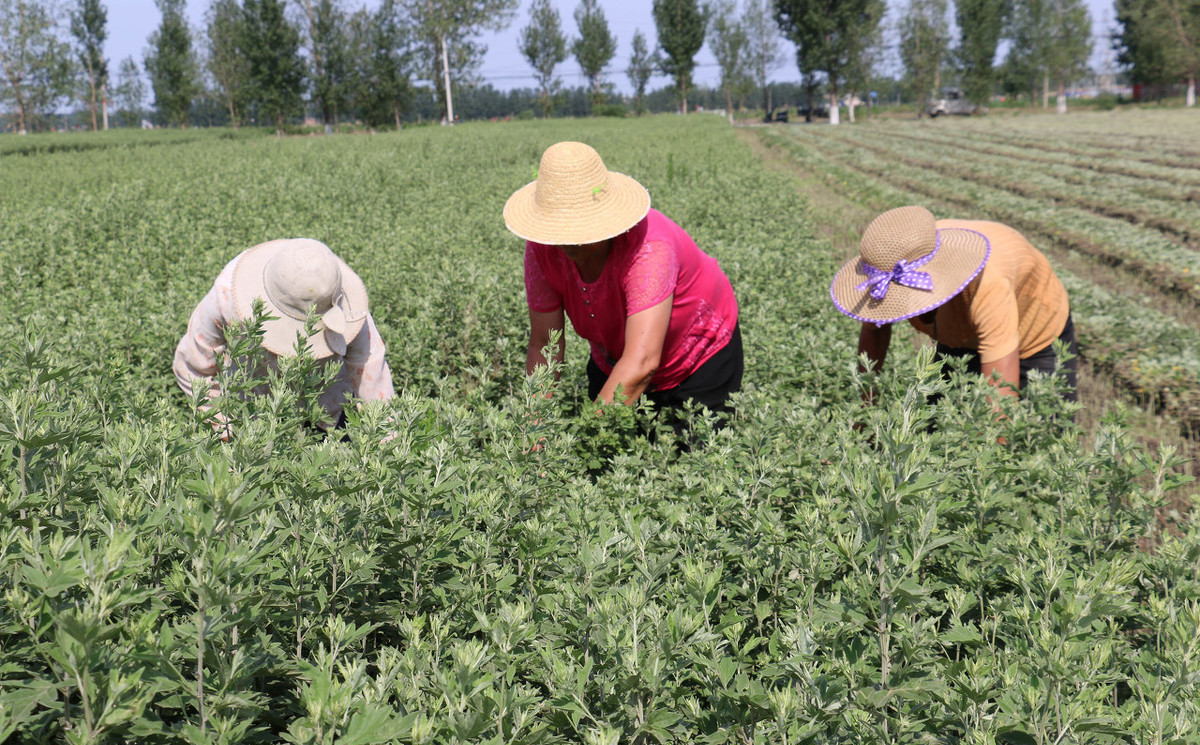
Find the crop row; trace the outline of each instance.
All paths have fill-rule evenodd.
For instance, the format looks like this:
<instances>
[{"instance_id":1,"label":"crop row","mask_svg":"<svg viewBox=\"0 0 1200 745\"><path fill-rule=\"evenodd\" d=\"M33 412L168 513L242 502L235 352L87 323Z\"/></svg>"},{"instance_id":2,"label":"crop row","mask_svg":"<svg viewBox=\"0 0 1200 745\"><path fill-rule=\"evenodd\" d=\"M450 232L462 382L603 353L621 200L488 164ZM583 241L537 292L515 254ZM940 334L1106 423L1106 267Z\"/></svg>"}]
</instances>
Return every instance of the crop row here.
<instances>
[{"instance_id":1,"label":"crop row","mask_svg":"<svg viewBox=\"0 0 1200 745\"><path fill-rule=\"evenodd\" d=\"M1072 142L1084 139L1108 144L1114 149L1139 150L1144 146L1151 149L1172 147L1194 150L1200 138L1200 128L1193 111L1179 110L1118 110L1107 112L1073 112L1066 116L1006 116L1000 115L965 119L953 122L952 127L960 130L1030 136L1051 141ZM938 127L946 122L937 122Z\"/></svg>"},{"instance_id":2,"label":"crop row","mask_svg":"<svg viewBox=\"0 0 1200 745\"><path fill-rule=\"evenodd\" d=\"M910 156L886 140L879 142L868 133L857 133L849 136L821 134L823 145L834 150L846 161L908 183L932 196L958 202L982 215L1051 237L1064 245L1141 275L1163 289L1182 294L1193 302L1200 301L1200 253L1185 249L1159 232L1139 227L1120 219L1102 217L1086 210L1019 195L987 180L981 181L956 172L956 167L932 157L924 159Z\"/></svg>"},{"instance_id":3,"label":"crop row","mask_svg":"<svg viewBox=\"0 0 1200 745\"><path fill-rule=\"evenodd\" d=\"M1179 420L1185 428L1194 431L1200 427L1200 333L1196 328L1146 306L1118 297L1056 266L1070 294L1082 354L1127 387L1135 398L1148 400ZM883 210L916 202L952 213L967 210L983 218L1001 220L1020 227L1026 221L1009 219L1029 213L1004 212L1000 193L975 184L942 179L935 173L917 173L860 146L847 148L834 136L808 128L794 128L774 140L791 145L790 152L807 163L837 175L841 186ZM1054 212L1053 206L1042 206L1044 213ZM1063 240L1050 231L1050 240Z\"/></svg>"},{"instance_id":4,"label":"crop row","mask_svg":"<svg viewBox=\"0 0 1200 745\"><path fill-rule=\"evenodd\" d=\"M1029 134L1019 135L1009 132L959 130L955 132L955 136L979 142L1013 146L1088 159L1109 162L1133 161L1173 169L1193 170L1200 167L1195 159L1200 156L1198 151L1181 147L1164 147L1150 140L1136 142L1127 140L1120 142L1075 137L1048 137Z\"/></svg>"},{"instance_id":5,"label":"crop row","mask_svg":"<svg viewBox=\"0 0 1200 745\"><path fill-rule=\"evenodd\" d=\"M971 156L980 155L1003 157L1015 162L1035 164L1027 167L1036 169L1050 167L1072 170L1082 175L1090 171L1100 177L1121 177L1165 186L1176 200L1185 200L1190 191L1200 187L1200 173L1191 170L1154 165L1131 159L1114 159L1101 156L1043 150L1034 150L1020 143L1008 143L989 140L981 141L976 137L961 131L935 132L919 127L910 127L901 132L889 130L895 136L943 144L951 149Z\"/></svg>"},{"instance_id":6,"label":"crop row","mask_svg":"<svg viewBox=\"0 0 1200 745\"><path fill-rule=\"evenodd\" d=\"M936 139L889 131L875 130L871 133L874 140L895 139L894 149L902 149L906 156L921 156L939 170L984 176L991 183L1022 195L1068 203L1103 215L1149 226L1183 242L1196 235L1200 247L1200 202L1188 200L1187 189L1177 187L1171 195L1156 180L1108 173L1103 174L1071 165L1051 163L1022 164L1020 168L1014 168L1012 154L984 148L976 149L956 139Z\"/></svg>"}]
</instances>

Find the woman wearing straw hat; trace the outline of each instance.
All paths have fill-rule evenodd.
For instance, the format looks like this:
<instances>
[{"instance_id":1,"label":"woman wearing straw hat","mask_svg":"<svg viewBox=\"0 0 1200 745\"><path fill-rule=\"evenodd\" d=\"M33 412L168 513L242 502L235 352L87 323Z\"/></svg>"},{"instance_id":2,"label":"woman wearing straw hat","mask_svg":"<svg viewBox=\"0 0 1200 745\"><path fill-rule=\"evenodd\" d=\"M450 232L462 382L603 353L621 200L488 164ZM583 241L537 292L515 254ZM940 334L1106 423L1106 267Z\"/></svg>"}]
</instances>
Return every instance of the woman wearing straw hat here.
<instances>
[{"instance_id":1,"label":"woman wearing straw hat","mask_svg":"<svg viewBox=\"0 0 1200 745\"><path fill-rule=\"evenodd\" d=\"M608 170L595 150L582 143L562 142L549 147L542 156L536 180L515 192L504 206L506 228L526 240L525 277L531 329L527 353L527 373L546 363L543 353L553 331L563 331L566 317L592 348L587 368L590 398L611 402L619 386L626 404L644 395L658 406L679 407L690 399L716 412L728 412L728 396L739 389L743 371L742 345L738 323L738 307L730 282L715 260L702 252L684 230L650 206L649 192L633 178ZM554 357L563 360L562 336Z\"/></svg>"},{"instance_id":2,"label":"woman wearing straw hat","mask_svg":"<svg viewBox=\"0 0 1200 745\"><path fill-rule=\"evenodd\" d=\"M939 220L923 207L909 206L882 213L865 229L860 246L860 257L847 262L836 275L830 288L833 302L841 312L862 322L858 353L866 353L876 369L882 367L891 340L891 324L904 319L937 342L938 357L966 357L969 369L991 380L998 373L1002 393L1015 396L1026 384L1030 369L1052 374L1058 365L1052 342L1061 339L1072 355L1078 355L1066 291L1045 257L1017 231L1003 224L985 221ZM1068 385L1063 397L1076 401L1076 363L1074 357L1061 365Z\"/></svg>"},{"instance_id":3,"label":"woman wearing straw hat","mask_svg":"<svg viewBox=\"0 0 1200 745\"><path fill-rule=\"evenodd\" d=\"M262 243L238 255L223 268L213 286L191 315L186 333L177 346L173 367L180 388L190 396L195 381L204 381L210 400L222 394L213 379L217 372L217 357L224 352L224 326L251 317L254 300L261 299L269 315L277 317L264 323L262 342L269 365L274 365L278 356L294 356L298 335L303 333L310 308L319 318L318 332L307 339L308 349L316 360L343 362L336 381L320 394L318 401L330 417L322 427L329 430L344 423L343 401L349 393L362 400L392 399L394 390L382 340L369 312L367 292L361 279L322 242L308 239L288 239ZM227 427L220 434L227 440Z\"/></svg>"}]
</instances>

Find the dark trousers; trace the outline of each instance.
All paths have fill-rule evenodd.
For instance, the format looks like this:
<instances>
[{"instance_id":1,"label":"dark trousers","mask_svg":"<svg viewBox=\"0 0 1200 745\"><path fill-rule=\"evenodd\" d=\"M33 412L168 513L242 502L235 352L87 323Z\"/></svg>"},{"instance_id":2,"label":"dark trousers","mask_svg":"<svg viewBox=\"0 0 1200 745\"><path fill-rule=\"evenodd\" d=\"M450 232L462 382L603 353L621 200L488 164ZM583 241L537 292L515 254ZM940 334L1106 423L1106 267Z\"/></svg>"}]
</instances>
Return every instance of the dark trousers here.
<instances>
[{"instance_id":1,"label":"dark trousers","mask_svg":"<svg viewBox=\"0 0 1200 745\"><path fill-rule=\"evenodd\" d=\"M1077 372L1078 348L1075 340L1073 320L1069 314L1063 330L1059 337L1073 357L1063 365L1062 373L1068 386L1063 392L1063 398L1072 402L1077 401ZM1029 357L1020 360L1020 388L1024 389L1027 385L1028 371L1037 370L1049 375L1053 374L1058 363L1052 343ZM977 350L951 348L938 342L936 353L939 360L949 357L967 358L967 371L981 375L981 361Z\"/></svg>"},{"instance_id":2,"label":"dark trousers","mask_svg":"<svg viewBox=\"0 0 1200 745\"><path fill-rule=\"evenodd\" d=\"M727 416L733 413L728 401L730 394L740 390L744 369L744 362L742 341L739 323L727 344L675 387L661 391L650 389L643 395L658 408L676 409L682 407L689 401L699 403L715 413ZM589 387L589 399L595 400L609 378L590 357L587 368Z\"/></svg>"}]
</instances>

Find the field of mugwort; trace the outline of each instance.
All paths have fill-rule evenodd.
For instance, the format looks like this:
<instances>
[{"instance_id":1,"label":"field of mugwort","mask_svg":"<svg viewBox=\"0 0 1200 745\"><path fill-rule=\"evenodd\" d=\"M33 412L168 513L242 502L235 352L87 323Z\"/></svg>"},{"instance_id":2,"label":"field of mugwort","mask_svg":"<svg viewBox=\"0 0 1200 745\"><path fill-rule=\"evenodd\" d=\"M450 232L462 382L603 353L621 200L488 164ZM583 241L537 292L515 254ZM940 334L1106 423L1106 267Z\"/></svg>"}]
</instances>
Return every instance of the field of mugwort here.
<instances>
[{"instance_id":1,"label":"field of mugwort","mask_svg":"<svg viewBox=\"0 0 1200 745\"><path fill-rule=\"evenodd\" d=\"M1157 515L1183 480L1169 448L1149 455L1117 417L1084 436L1050 381L1039 379L996 420L984 383L962 374L947 384L927 351L899 354L875 380L856 373L856 326L829 303L828 284L839 261L793 178L766 169L739 134L714 116L561 121L414 129L370 136L278 138L247 132L151 132L0 143L0 551L0 743L835 743L1188 743L1200 741L1200 535L1188 520L1163 533ZM551 376L523 374L527 322L519 241L505 230L500 209L550 144L570 138L593 144L611 169L632 175L729 275L740 303L747 369L733 427L719 431L697 413L694 448L681 450L651 410L614 407L598 419L586 405L585 344L571 334L557 395L546 398ZM1197 171L1170 165L1195 139L1154 140L1119 162L1102 130L1060 145L1042 129L1002 135L972 121L948 135L970 158L945 160L944 129L794 126L769 132L780 149L876 206L922 201L936 211L974 193L994 218L1019 214L1027 231L1059 229L1064 251L1094 251L1171 296L1172 306L1132 303L1127 292L1064 271L1087 356L1118 371L1128 386L1156 390L1184 422L1193 410L1196 328L1184 310L1194 290L1175 281L1191 266ZM269 396L224 399L237 436L222 444L175 386L170 359L191 311L225 262L264 239L295 236L322 239L365 279L399 397L352 414L346 442L319 438L303 426L315 371L310 359L282 366ZM236 355L256 354L253 323L230 339ZM248 390L262 381L228 371L226 390ZM876 386L879 405L862 407L863 386ZM1020 154L1026 179L1003 174Z\"/></svg>"}]
</instances>

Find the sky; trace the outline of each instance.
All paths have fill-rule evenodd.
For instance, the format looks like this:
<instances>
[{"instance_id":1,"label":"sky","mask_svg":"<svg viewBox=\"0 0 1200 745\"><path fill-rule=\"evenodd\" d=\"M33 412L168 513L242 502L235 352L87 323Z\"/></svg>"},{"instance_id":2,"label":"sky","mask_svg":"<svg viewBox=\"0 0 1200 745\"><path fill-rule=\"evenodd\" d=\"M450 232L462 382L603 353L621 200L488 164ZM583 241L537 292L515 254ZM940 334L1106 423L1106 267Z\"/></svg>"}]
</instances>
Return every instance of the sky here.
<instances>
[{"instance_id":1,"label":"sky","mask_svg":"<svg viewBox=\"0 0 1200 745\"><path fill-rule=\"evenodd\" d=\"M107 0L109 37L106 49L113 74L124 57L131 56L140 63L150 35L160 23L160 15L152 0ZM479 72L483 79L501 90L536 86L529 66L517 49L519 30L529 23L529 10L532 0L521 0L518 12L507 29L497 33L485 33L479 38L489 49ZM651 10L652 0L601 0L600 4L618 44L617 54L609 67L615 72L605 78L623 92L630 92L629 82L623 71L629 61L633 33L640 28L651 45L656 37ZM1093 17L1093 34L1101 38L1112 23L1113 0L1086 0ZM695 83L714 87L719 82L719 70L706 45L697 56L698 67L694 75ZM790 42L781 41L781 65L769 76L773 82L799 81ZM577 34L573 13L579 0L551 0L560 15L564 33L570 37ZM583 77L573 57L569 57L556 71L565 85L571 87L584 84ZM202 29L209 0L187 0L188 17L194 28ZM1107 44L1099 38L1094 44L1092 64L1097 67L1103 66ZM379 0L345 0L347 7L377 7ZM889 22L896 9L906 5L902 0L888 0ZM658 76L651 80L650 88L661 87L669 82L666 77Z\"/></svg>"}]
</instances>

